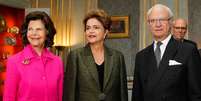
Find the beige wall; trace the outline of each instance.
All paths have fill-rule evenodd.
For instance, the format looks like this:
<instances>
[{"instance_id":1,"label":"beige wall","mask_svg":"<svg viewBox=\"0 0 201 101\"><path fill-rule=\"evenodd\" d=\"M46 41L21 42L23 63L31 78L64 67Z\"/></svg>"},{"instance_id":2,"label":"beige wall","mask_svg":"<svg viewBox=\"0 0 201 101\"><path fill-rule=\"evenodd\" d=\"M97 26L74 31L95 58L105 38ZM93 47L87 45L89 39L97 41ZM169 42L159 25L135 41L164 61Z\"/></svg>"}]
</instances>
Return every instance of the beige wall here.
<instances>
[{"instance_id":1,"label":"beige wall","mask_svg":"<svg viewBox=\"0 0 201 101\"><path fill-rule=\"evenodd\" d=\"M57 33L55 39L55 46L70 46L72 50L73 49L79 47L81 47L85 45L85 40L84 36L83 27L82 21L86 12L97 7L97 0L31 0L32 6L32 8L50 8L50 14L56 27L57 31Z\"/></svg>"}]
</instances>

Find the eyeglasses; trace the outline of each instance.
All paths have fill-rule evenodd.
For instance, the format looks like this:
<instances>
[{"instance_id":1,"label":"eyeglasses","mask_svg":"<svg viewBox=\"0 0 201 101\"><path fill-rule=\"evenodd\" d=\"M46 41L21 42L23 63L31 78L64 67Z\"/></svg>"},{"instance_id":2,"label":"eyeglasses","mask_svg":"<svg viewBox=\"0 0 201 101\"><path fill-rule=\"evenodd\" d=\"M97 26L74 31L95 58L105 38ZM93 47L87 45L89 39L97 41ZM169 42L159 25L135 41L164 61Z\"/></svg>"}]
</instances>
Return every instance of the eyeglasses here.
<instances>
[{"instance_id":1,"label":"eyeglasses","mask_svg":"<svg viewBox=\"0 0 201 101\"><path fill-rule=\"evenodd\" d=\"M184 27L178 27L174 26L174 29L179 30L179 29L186 30L188 28Z\"/></svg>"},{"instance_id":2,"label":"eyeglasses","mask_svg":"<svg viewBox=\"0 0 201 101\"><path fill-rule=\"evenodd\" d=\"M149 18L148 23L152 25L156 23L157 22L164 24L165 23L171 19L172 18L164 19L166 18L162 19L163 18L159 19L150 19Z\"/></svg>"}]
</instances>

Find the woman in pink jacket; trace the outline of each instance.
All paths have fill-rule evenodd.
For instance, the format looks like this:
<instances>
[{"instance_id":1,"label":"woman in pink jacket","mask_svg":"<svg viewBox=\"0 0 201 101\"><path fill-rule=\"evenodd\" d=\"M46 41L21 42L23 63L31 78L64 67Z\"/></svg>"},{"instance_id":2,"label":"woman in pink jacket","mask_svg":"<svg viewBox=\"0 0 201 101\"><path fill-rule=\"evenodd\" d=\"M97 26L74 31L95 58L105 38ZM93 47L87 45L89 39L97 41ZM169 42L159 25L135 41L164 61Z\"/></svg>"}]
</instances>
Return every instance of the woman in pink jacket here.
<instances>
[{"instance_id":1,"label":"woman in pink jacket","mask_svg":"<svg viewBox=\"0 0 201 101\"><path fill-rule=\"evenodd\" d=\"M54 25L50 18L45 12L36 11L30 13L26 16L24 24L22 25L22 29L21 31L25 48L20 52L15 55L10 57L7 62L6 78L5 83L4 93L3 97L3 101L62 101L62 97L63 75L63 64L61 60L58 56L53 55L47 48L47 47L51 47L53 44L53 39L56 32Z\"/></svg>"}]
</instances>

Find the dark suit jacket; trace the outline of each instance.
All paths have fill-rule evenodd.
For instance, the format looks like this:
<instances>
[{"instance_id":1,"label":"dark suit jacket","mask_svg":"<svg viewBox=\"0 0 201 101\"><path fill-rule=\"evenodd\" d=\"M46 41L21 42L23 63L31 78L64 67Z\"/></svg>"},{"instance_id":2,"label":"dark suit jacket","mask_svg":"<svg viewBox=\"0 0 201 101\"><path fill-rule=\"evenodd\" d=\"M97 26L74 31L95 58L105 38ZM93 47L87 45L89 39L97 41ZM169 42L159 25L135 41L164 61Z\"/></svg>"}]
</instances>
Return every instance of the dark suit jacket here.
<instances>
[{"instance_id":1,"label":"dark suit jacket","mask_svg":"<svg viewBox=\"0 0 201 101\"><path fill-rule=\"evenodd\" d=\"M145 49L136 54L136 59L133 90L132 98L132 101L201 101L201 59L199 55L198 51L195 46L191 44L183 43L179 42L172 38L171 38L166 48L165 52L161 61L158 69L154 53L153 44L149 46ZM182 64L179 65L169 65L169 60L174 60Z\"/></svg>"},{"instance_id":2,"label":"dark suit jacket","mask_svg":"<svg viewBox=\"0 0 201 101\"><path fill-rule=\"evenodd\" d=\"M88 44L86 47L82 48L76 50L71 52L68 57L67 65L64 83L64 89L63 100L66 101L99 101L99 99L105 98L105 100L104 101L128 101L127 88L126 69L123 54L115 50L105 47L104 56L104 77L103 92L101 92L96 65L90 48Z\"/></svg>"},{"instance_id":3,"label":"dark suit jacket","mask_svg":"<svg viewBox=\"0 0 201 101\"><path fill-rule=\"evenodd\" d=\"M197 48L197 44L193 41L185 39L182 41L196 46Z\"/></svg>"},{"instance_id":4,"label":"dark suit jacket","mask_svg":"<svg viewBox=\"0 0 201 101\"><path fill-rule=\"evenodd\" d=\"M199 49L200 57L201 55L201 49Z\"/></svg>"}]
</instances>

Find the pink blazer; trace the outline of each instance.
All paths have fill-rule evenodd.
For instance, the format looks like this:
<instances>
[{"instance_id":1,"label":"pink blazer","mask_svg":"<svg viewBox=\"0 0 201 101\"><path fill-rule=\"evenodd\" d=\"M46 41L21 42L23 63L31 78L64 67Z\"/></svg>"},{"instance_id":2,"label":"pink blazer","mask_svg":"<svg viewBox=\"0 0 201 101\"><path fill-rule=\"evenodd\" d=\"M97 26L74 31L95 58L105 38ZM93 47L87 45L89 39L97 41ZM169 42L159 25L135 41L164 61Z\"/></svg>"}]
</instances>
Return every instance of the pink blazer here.
<instances>
[{"instance_id":1,"label":"pink blazer","mask_svg":"<svg viewBox=\"0 0 201 101\"><path fill-rule=\"evenodd\" d=\"M7 62L6 75L5 85L4 90L3 101L62 101L63 78L63 64L60 58L59 57L54 55L46 49L44 49L41 56L38 56L35 51L34 51L30 45L27 45L22 51L15 55L10 57Z\"/></svg>"}]
</instances>

